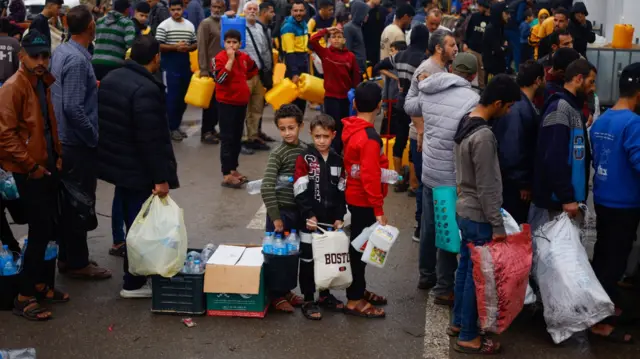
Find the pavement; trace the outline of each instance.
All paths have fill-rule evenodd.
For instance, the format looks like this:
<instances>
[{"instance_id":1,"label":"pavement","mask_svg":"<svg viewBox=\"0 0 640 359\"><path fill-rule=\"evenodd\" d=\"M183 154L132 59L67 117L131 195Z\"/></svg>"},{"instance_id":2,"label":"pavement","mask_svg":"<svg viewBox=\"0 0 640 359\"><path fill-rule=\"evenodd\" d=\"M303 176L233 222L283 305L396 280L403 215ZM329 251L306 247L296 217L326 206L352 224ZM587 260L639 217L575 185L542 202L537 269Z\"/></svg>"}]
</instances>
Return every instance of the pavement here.
<instances>
[{"instance_id":1,"label":"pavement","mask_svg":"<svg viewBox=\"0 0 640 359\"><path fill-rule=\"evenodd\" d=\"M188 328L182 325L180 316L151 314L149 300L125 300L118 296L122 281L122 259L107 255L111 242L110 214L113 186L99 181L97 193L98 228L89 234L89 245L92 258L114 271L114 278L100 282L79 281L57 276L57 286L69 292L72 298L69 303L54 305L54 320L43 323L28 322L7 312L0 312L0 348L36 348L38 359L107 358L267 358L284 357L307 358L423 358L434 359L475 357L454 353L445 332L449 318L448 309L433 305L428 292L417 290L418 244L410 240L414 227L415 201L404 194L390 192L385 203L385 210L391 223L399 228L401 234L392 251L386 269L368 267L367 273L368 288L389 298L386 319L368 320L328 312L320 322L306 320L299 311L291 315L268 313L265 319L193 317L198 326ZM181 188L171 192L172 198L183 208L190 247L202 247L207 243L260 243L264 220L260 196L250 196L246 192L222 188L219 158L219 145L202 145L199 141L200 110L190 108L185 115L184 127L191 137L175 146ZM615 345L580 337L555 346L545 330L544 322L540 315L525 310L508 331L500 337L505 350L498 358L547 359L582 358L623 359L640 358L640 345ZM266 151L250 156L241 156L239 170L251 179L261 179L268 155ZM270 110L264 117L264 131L275 138L279 138ZM12 225L16 237L26 235L27 227ZM640 339L640 328L636 326L629 331ZM301 139L310 143L307 126ZM335 291L337 297L346 301L344 291ZM314 114L308 111L307 120Z\"/></svg>"}]
</instances>

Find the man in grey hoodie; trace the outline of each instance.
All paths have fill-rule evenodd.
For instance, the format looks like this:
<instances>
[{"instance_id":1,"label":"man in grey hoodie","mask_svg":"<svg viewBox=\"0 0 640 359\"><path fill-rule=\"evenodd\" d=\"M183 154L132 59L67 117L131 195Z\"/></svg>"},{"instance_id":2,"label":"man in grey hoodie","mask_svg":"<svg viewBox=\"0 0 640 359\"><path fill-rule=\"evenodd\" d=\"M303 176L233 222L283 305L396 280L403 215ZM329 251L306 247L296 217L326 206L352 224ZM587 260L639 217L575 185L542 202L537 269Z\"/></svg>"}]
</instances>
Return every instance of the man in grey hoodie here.
<instances>
[{"instance_id":1,"label":"man in grey hoodie","mask_svg":"<svg viewBox=\"0 0 640 359\"><path fill-rule=\"evenodd\" d=\"M476 297L469 243L479 247L492 241L507 238L500 209L502 204L502 186L496 139L488 123L492 119L501 117L507 114L511 106L520 98L518 85L507 75L501 74L495 76L487 86L481 97L478 105L461 120L454 137L455 144L454 149L458 198L456 204L457 222L462 235L460 246L460 261L456 274L454 311L452 324L448 330L459 335L453 349L458 352L472 354L494 354L500 351L500 344L479 335L477 323L478 319Z\"/></svg>"},{"instance_id":2,"label":"man in grey hoodie","mask_svg":"<svg viewBox=\"0 0 640 359\"><path fill-rule=\"evenodd\" d=\"M348 50L354 53L361 72L366 71L366 51L363 33L362 30L362 25L367 21L367 17L370 7L362 1L353 1L350 6L351 16L351 21L346 24L343 31Z\"/></svg>"}]
</instances>

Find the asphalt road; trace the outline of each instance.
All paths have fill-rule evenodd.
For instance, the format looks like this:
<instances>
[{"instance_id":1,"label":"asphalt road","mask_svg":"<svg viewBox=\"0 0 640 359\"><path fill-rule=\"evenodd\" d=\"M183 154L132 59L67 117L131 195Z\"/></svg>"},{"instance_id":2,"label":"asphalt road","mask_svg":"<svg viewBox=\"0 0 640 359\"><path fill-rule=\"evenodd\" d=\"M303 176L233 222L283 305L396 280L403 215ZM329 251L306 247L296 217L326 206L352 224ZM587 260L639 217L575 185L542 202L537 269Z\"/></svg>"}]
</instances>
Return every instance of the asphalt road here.
<instances>
[{"instance_id":1,"label":"asphalt road","mask_svg":"<svg viewBox=\"0 0 640 359\"><path fill-rule=\"evenodd\" d=\"M121 259L107 255L111 242L110 212L113 186L100 181L97 194L98 229L90 233L89 242L92 258L114 271L114 278L101 282L76 281L58 275L57 285L70 293L72 301L54 306L55 319L45 323L31 323L5 312L0 312L0 348L36 348L38 359L105 358L271 358L280 357L315 358L469 358L449 350L449 339L445 333L449 311L431 304L427 293L416 289L418 245L410 240L413 233L415 202L404 194L390 193L384 206L390 222L399 228L401 235L390 255L390 261L385 269L369 268L367 273L368 287L375 292L388 296L387 319L369 320L329 313L319 322L306 320L299 311L292 315L269 313L265 319L194 317L197 327L188 328L183 325L180 316L151 314L149 300L126 300L119 298L122 270ZM199 111L189 109L184 119L191 138L175 145L181 188L171 193L172 198L184 209L190 247L202 247L207 243L260 243L262 218L259 212L261 201L260 196L249 196L246 192L222 188L218 146L201 145L199 141ZM552 343L540 316L525 312L501 338L506 352L497 358L543 359L586 358L640 358L640 345L623 346L608 344L601 341L573 340L559 346ZM268 154L264 152L241 157L239 170L252 179L261 178ZM265 131L276 138L277 132L270 116L264 116ZM26 235L26 226L12 226L16 235ZM637 326L629 329L640 339L640 331ZM346 299L343 291L334 293L341 299ZM306 128L302 140L310 141Z\"/></svg>"}]
</instances>

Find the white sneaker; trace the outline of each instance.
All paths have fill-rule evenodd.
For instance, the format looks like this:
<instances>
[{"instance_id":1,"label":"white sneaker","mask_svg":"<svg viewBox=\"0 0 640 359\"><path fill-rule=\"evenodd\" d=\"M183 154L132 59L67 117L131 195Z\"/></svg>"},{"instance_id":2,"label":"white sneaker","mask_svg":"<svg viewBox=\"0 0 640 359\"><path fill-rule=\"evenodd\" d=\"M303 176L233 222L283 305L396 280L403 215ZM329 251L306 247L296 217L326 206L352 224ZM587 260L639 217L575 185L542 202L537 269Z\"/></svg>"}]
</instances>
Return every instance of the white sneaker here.
<instances>
[{"instance_id":1,"label":"white sneaker","mask_svg":"<svg viewBox=\"0 0 640 359\"><path fill-rule=\"evenodd\" d=\"M144 286L139 289L135 290L128 290L122 289L120 292L120 296L123 298L128 299L132 299L151 298L152 296L152 291L151 287L147 282Z\"/></svg>"}]
</instances>

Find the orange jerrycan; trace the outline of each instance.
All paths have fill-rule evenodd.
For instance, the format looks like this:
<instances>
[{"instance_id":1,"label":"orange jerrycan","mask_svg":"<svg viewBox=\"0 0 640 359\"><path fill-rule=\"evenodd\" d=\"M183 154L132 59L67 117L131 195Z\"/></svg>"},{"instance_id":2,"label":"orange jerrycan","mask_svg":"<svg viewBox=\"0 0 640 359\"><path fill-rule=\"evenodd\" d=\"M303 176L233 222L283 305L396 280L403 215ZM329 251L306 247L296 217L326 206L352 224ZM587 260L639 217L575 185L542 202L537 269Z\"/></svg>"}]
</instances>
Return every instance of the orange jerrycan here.
<instances>
[{"instance_id":1,"label":"orange jerrycan","mask_svg":"<svg viewBox=\"0 0 640 359\"><path fill-rule=\"evenodd\" d=\"M283 81L286 71L286 65L283 63L278 63L274 65L273 78L273 86L277 85Z\"/></svg>"},{"instance_id":2,"label":"orange jerrycan","mask_svg":"<svg viewBox=\"0 0 640 359\"><path fill-rule=\"evenodd\" d=\"M299 92L298 97L304 100L308 101L312 103L320 104L324 102L324 97L325 93L324 86L324 81L317 77L304 73L299 76L298 86Z\"/></svg>"},{"instance_id":3,"label":"orange jerrycan","mask_svg":"<svg viewBox=\"0 0 640 359\"><path fill-rule=\"evenodd\" d=\"M289 79L285 77L279 84L275 86L265 94L265 98L266 102L272 105L275 110L278 110L282 105L292 103L298 96L298 89L296 85Z\"/></svg>"},{"instance_id":4,"label":"orange jerrycan","mask_svg":"<svg viewBox=\"0 0 640 359\"><path fill-rule=\"evenodd\" d=\"M615 24L614 27L612 45L613 48L623 49L627 49L631 48L633 43L634 29L633 25L627 24Z\"/></svg>"},{"instance_id":5,"label":"orange jerrycan","mask_svg":"<svg viewBox=\"0 0 640 359\"><path fill-rule=\"evenodd\" d=\"M190 64L191 72L194 73L199 72L198 54L198 50L197 49L189 53Z\"/></svg>"},{"instance_id":6,"label":"orange jerrycan","mask_svg":"<svg viewBox=\"0 0 640 359\"><path fill-rule=\"evenodd\" d=\"M198 73L194 73L192 76L185 99L184 98L185 103L191 105L205 109L208 109L214 92L215 87L215 83L213 79L209 77L201 78Z\"/></svg>"}]
</instances>

